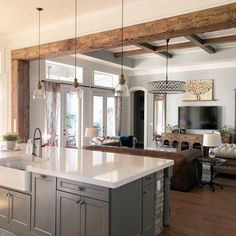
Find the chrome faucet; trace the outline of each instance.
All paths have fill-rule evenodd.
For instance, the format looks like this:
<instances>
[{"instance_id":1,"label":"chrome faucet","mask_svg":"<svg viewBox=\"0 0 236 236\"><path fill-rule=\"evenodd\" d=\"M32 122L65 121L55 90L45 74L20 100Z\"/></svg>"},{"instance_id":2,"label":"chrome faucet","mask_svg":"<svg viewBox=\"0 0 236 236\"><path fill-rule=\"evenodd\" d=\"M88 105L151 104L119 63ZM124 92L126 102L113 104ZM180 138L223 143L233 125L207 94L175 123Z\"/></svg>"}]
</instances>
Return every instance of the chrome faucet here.
<instances>
[{"instance_id":1,"label":"chrome faucet","mask_svg":"<svg viewBox=\"0 0 236 236\"><path fill-rule=\"evenodd\" d=\"M32 155L35 156L43 157L42 156L42 134L40 129L38 128L37 127L34 131L33 138L33 142ZM36 150L37 147L35 143L36 140L39 140L39 151L37 156ZM40 137L36 137L36 134L38 130L39 136Z\"/></svg>"}]
</instances>

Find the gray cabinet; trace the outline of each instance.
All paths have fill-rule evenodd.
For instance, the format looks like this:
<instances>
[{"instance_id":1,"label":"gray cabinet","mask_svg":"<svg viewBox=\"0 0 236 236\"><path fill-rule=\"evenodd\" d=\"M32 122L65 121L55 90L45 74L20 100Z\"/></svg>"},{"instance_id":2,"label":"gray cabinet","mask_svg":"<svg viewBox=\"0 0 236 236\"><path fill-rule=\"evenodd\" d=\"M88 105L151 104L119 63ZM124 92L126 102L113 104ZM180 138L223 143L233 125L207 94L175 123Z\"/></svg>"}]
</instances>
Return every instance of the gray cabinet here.
<instances>
[{"instance_id":1,"label":"gray cabinet","mask_svg":"<svg viewBox=\"0 0 236 236\"><path fill-rule=\"evenodd\" d=\"M93 235L100 236L109 236L109 204L106 202L76 195L59 191L57 193L57 236L95 236Z\"/></svg>"},{"instance_id":2,"label":"gray cabinet","mask_svg":"<svg viewBox=\"0 0 236 236\"><path fill-rule=\"evenodd\" d=\"M155 203L154 184L148 184L150 185L143 186L143 226L143 236L153 236L154 234L154 220L155 208L154 210Z\"/></svg>"},{"instance_id":3,"label":"gray cabinet","mask_svg":"<svg viewBox=\"0 0 236 236\"><path fill-rule=\"evenodd\" d=\"M81 200L81 236L95 236L93 235L100 236L108 236L109 234L109 204L106 202L84 197L82 197Z\"/></svg>"},{"instance_id":4,"label":"gray cabinet","mask_svg":"<svg viewBox=\"0 0 236 236\"><path fill-rule=\"evenodd\" d=\"M12 192L11 190L9 197L10 202L9 206L10 211L9 216L9 224L17 228L19 228L25 231L30 231L30 209L31 205L30 201L31 197L28 195L16 192Z\"/></svg>"},{"instance_id":5,"label":"gray cabinet","mask_svg":"<svg viewBox=\"0 0 236 236\"><path fill-rule=\"evenodd\" d=\"M36 234L42 236L55 236L56 202L56 178L49 176L37 174L33 174L32 177L32 214L31 223L32 225L31 230Z\"/></svg>"},{"instance_id":6,"label":"gray cabinet","mask_svg":"<svg viewBox=\"0 0 236 236\"><path fill-rule=\"evenodd\" d=\"M30 215L31 199L30 195L25 194L6 189L2 188L0 188L0 221L6 223L15 228L24 231L30 231Z\"/></svg>"},{"instance_id":7,"label":"gray cabinet","mask_svg":"<svg viewBox=\"0 0 236 236\"><path fill-rule=\"evenodd\" d=\"M66 193L59 191L57 193L57 236L80 236L81 212L81 207L80 203L81 199L80 196L74 195L75 194Z\"/></svg>"},{"instance_id":8,"label":"gray cabinet","mask_svg":"<svg viewBox=\"0 0 236 236\"><path fill-rule=\"evenodd\" d=\"M8 223L9 215L9 206L8 193L9 191L5 189L1 188L0 189L0 207L1 205L0 210L0 221L6 223Z\"/></svg>"}]
</instances>

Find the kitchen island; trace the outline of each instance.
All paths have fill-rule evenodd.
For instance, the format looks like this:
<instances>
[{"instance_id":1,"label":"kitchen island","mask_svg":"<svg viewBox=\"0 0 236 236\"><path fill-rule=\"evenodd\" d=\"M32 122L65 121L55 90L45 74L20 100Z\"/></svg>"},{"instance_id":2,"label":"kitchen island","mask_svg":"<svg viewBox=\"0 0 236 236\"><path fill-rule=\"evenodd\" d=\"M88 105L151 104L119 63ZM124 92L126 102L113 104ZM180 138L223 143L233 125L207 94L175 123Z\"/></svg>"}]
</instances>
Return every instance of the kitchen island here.
<instances>
[{"instance_id":1,"label":"kitchen island","mask_svg":"<svg viewBox=\"0 0 236 236\"><path fill-rule=\"evenodd\" d=\"M52 148L43 148L43 158L34 158L27 156L22 152L5 153L0 160L0 168L11 168L11 162L16 159L27 160L23 171L31 174L30 188L20 188L16 189L4 183L0 175L0 202L3 207L0 211L0 226L19 235L27 235L88 236L123 236L154 235L160 232L163 226L169 224L169 185L173 161L169 160L127 155L74 149ZM7 165L5 161L9 160Z\"/></svg>"}]
</instances>

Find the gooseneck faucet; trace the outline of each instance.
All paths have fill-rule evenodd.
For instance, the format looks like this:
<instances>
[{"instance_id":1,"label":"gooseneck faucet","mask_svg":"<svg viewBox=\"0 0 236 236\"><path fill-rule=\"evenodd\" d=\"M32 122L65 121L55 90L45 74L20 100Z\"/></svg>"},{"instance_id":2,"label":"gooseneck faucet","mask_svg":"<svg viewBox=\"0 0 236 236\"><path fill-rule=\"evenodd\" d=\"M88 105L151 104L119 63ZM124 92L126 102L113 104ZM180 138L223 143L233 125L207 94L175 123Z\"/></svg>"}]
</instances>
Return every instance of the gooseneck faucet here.
<instances>
[{"instance_id":1,"label":"gooseneck faucet","mask_svg":"<svg viewBox=\"0 0 236 236\"><path fill-rule=\"evenodd\" d=\"M43 157L42 156L42 134L40 129L38 128L37 127L34 131L33 136L33 142L32 155L35 156ZM39 140L39 151L37 156L36 150L36 145L35 141L38 140ZM37 138L36 135L38 131L39 136Z\"/></svg>"}]
</instances>

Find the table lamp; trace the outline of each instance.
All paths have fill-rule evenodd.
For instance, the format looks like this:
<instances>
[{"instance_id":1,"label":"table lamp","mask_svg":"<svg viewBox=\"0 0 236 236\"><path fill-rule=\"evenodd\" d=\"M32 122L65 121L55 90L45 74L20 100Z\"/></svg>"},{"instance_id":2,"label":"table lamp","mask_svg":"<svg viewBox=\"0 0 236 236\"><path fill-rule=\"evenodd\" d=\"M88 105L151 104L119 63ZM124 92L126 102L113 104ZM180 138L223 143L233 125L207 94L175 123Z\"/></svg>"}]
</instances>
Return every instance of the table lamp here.
<instances>
[{"instance_id":1,"label":"table lamp","mask_svg":"<svg viewBox=\"0 0 236 236\"><path fill-rule=\"evenodd\" d=\"M214 132L210 133L207 133L203 135L203 146L205 147L209 147L209 152L208 154L210 158L214 158L215 156L215 154L213 148L220 146L222 144L221 137L220 133L218 132Z\"/></svg>"},{"instance_id":2,"label":"table lamp","mask_svg":"<svg viewBox=\"0 0 236 236\"><path fill-rule=\"evenodd\" d=\"M85 131L85 137L90 138L90 144L91 142L91 138L99 136L98 135L98 129L93 127L87 127Z\"/></svg>"}]
</instances>

